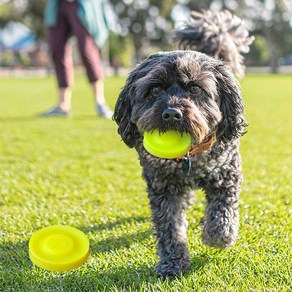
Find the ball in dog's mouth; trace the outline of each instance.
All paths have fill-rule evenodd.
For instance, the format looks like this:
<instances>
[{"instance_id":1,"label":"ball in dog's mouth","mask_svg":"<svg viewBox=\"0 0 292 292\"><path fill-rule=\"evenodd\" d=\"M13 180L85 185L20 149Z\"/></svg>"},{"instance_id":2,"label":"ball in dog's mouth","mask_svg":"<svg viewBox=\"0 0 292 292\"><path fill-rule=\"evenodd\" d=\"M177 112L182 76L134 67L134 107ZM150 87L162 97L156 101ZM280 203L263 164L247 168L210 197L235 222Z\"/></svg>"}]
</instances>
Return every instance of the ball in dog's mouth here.
<instances>
[{"instance_id":1,"label":"ball in dog's mouth","mask_svg":"<svg viewBox=\"0 0 292 292\"><path fill-rule=\"evenodd\" d=\"M145 132L143 142L144 147L148 152L154 156L161 158L168 159L173 159L178 158L184 155L189 151L191 144L192 139L190 135L186 132L182 133L175 131L167 131L162 133L157 129L149 132Z\"/></svg>"}]
</instances>

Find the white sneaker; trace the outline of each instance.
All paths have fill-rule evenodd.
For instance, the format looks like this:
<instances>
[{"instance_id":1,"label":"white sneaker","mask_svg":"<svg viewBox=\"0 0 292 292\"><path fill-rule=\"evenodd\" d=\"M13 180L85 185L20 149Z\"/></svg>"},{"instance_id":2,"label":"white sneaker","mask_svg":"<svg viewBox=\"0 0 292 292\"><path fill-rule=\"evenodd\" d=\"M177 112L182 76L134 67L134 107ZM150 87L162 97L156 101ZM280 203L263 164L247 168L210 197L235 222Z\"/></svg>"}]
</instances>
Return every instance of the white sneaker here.
<instances>
[{"instance_id":1,"label":"white sneaker","mask_svg":"<svg viewBox=\"0 0 292 292\"><path fill-rule=\"evenodd\" d=\"M96 109L100 117L104 118L111 119L113 115L113 113L109 107L107 106L109 105L103 104L96 104Z\"/></svg>"}]
</instances>

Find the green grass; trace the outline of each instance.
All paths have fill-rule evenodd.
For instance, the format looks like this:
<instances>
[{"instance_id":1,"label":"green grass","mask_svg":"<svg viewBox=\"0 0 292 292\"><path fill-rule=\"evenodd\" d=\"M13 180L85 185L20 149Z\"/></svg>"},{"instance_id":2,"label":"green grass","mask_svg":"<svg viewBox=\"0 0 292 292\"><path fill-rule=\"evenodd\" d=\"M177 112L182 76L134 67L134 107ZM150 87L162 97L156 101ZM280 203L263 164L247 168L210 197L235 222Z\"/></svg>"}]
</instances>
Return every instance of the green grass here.
<instances>
[{"instance_id":1,"label":"green grass","mask_svg":"<svg viewBox=\"0 0 292 292\"><path fill-rule=\"evenodd\" d=\"M34 116L54 104L56 92L54 78L0 79L0 291L291 291L291 243L292 139L292 76L247 76L241 85L246 106L247 117L250 124L247 135L241 139L241 150L243 161L244 182L240 204L241 221L240 236L234 248L221 251L203 246L200 238L201 228L199 223L204 211L204 194L199 192L192 208L188 211L189 227L188 231L190 252L192 256L191 270L183 277L164 282L151 274L157 260L155 252L155 240L152 234L147 196L145 192L145 184L141 178L141 170L135 151L127 148L116 133L115 122L98 118L95 114L90 88L84 78L77 78L73 98L73 116L66 119L55 118L39 119ZM54 224L66 224L79 228L87 234L90 240L91 257L81 268L65 273L54 273L43 270L31 264L28 254L28 241L36 230ZM124 78L108 78L106 82L106 94L112 108L124 82Z\"/></svg>"}]
</instances>

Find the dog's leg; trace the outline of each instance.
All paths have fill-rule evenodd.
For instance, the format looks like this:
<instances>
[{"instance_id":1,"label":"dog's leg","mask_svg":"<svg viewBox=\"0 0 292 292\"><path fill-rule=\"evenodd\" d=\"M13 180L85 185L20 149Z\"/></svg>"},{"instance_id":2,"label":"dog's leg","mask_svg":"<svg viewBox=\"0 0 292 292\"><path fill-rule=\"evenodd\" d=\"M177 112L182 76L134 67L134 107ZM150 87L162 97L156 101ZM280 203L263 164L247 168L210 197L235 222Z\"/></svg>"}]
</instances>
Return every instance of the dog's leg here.
<instances>
[{"instance_id":1,"label":"dog's leg","mask_svg":"<svg viewBox=\"0 0 292 292\"><path fill-rule=\"evenodd\" d=\"M232 246L235 242L238 234L239 222L238 205L239 189L239 184L231 185L229 180L229 185L225 184L225 187L217 188L210 188L206 190L207 196L207 205L203 222L203 229L202 236L203 242L207 245L220 248L224 248ZM240 177L238 181L242 181Z\"/></svg>"},{"instance_id":2,"label":"dog's leg","mask_svg":"<svg viewBox=\"0 0 292 292\"><path fill-rule=\"evenodd\" d=\"M148 187L148 192L152 214L153 223L155 228L157 239L157 253L160 260L155 269L159 276L172 278L176 275L182 274L184 272L189 268L190 262L187 241L187 236L186 232L188 223L187 221L185 212L190 202L191 195L185 195L181 194L176 186L172 185L168 185L167 190L158 193L154 190Z\"/></svg>"}]
</instances>

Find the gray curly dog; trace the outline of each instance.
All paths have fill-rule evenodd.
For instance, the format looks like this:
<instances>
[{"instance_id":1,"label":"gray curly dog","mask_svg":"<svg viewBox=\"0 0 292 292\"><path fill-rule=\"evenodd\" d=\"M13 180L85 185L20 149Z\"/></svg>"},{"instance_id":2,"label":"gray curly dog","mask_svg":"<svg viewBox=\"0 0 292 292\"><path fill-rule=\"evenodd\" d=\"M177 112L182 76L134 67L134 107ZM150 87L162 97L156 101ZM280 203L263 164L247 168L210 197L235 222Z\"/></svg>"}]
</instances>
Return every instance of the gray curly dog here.
<instances>
[{"instance_id":1,"label":"gray curly dog","mask_svg":"<svg viewBox=\"0 0 292 292\"><path fill-rule=\"evenodd\" d=\"M244 117L244 108L239 87L231 69L224 62L206 54L190 50L159 53L152 55L136 67L130 74L125 85L118 98L115 108L114 119L118 125L118 132L123 140L129 147L133 147L137 150L143 171L143 176L147 184L147 189L157 241L157 251L159 262L155 269L159 276L171 278L188 270L190 263L186 232L188 223L186 219L186 210L192 202L193 190L198 189L204 189L207 204L203 221L202 240L207 245L220 248L230 247L235 243L238 233L239 224L238 203L242 179L241 162L239 151L239 139L245 132L246 123ZM188 133L192 138L192 147L186 156L176 159L164 159L153 156L146 151L143 145L143 132L158 129L161 133L171 130Z\"/></svg>"}]
</instances>

